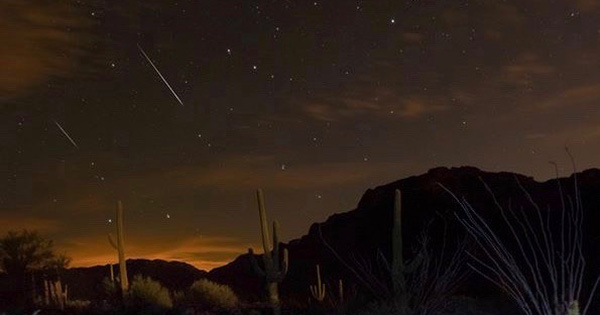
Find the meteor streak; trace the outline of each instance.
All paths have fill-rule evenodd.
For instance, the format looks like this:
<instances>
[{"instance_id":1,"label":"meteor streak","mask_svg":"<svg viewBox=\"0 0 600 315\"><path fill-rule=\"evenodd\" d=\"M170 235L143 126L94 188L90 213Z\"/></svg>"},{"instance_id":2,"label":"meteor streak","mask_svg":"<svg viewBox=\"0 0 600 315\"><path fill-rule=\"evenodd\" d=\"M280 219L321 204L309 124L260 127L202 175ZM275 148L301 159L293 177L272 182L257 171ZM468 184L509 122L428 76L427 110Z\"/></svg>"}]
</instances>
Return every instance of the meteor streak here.
<instances>
[{"instance_id":1,"label":"meteor streak","mask_svg":"<svg viewBox=\"0 0 600 315\"><path fill-rule=\"evenodd\" d=\"M146 59L151 65L160 77L165 84L170 90L179 103L183 106L184 106L184 104L176 93L164 77L159 70L151 60L144 50L143 49L138 43L137 46L140 51Z\"/></svg>"},{"instance_id":2,"label":"meteor streak","mask_svg":"<svg viewBox=\"0 0 600 315\"><path fill-rule=\"evenodd\" d=\"M77 149L79 149L76 143L75 142L63 128L55 119L54 122L61 131L68 139Z\"/></svg>"}]
</instances>

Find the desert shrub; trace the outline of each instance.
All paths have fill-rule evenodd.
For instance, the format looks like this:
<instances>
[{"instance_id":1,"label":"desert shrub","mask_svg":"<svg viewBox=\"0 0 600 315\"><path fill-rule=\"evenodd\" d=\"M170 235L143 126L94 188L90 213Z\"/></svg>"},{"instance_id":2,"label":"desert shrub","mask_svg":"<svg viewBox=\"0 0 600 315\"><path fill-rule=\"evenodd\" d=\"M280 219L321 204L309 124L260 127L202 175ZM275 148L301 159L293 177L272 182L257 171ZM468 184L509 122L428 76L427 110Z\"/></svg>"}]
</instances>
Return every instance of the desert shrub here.
<instances>
[{"instance_id":1,"label":"desert shrub","mask_svg":"<svg viewBox=\"0 0 600 315\"><path fill-rule=\"evenodd\" d=\"M118 291L118 286L117 288L118 283L117 281L113 281L108 278L109 277L104 277L101 284L102 288L102 292L108 297L113 298L117 295Z\"/></svg>"},{"instance_id":2,"label":"desert shrub","mask_svg":"<svg viewBox=\"0 0 600 315\"><path fill-rule=\"evenodd\" d=\"M174 305L178 305L185 304L186 302L186 296L185 292L181 291L172 291L171 293L171 297Z\"/></svg>"},{"instance_id":3,"label":"desert shrub","mask_svg":"<svg viewBox=\"0 0 600 315\"><path fill-rule=\"evenodd\" d=\"M91 304L91 302L87 300L67 300L66 305L68 308L76 310L83 310L88 308Z\"/></svg>"},{"instance_id":4,"label":"desert shrub","mask_svg":"<svg viewBox=\"0 0 600 315\"><path fill-rule=\"evenodd\" d=\"M229 286L220 284L204 279L200 279L192 284L189 291L189 302L200 304L204 307L209 308L214 308L229 309L234 308L238 305L239 301L237 296Z\"/></svg>"},{"instance_id":5,"label":"desert shrub","mask_svg":"<svg viewBox=\"0 0 600 315\"><path fill-rule=\"evenodd\" d=\"M155 308L171 308L173 304L168 290L165 288L158 282L150 278L143 277L138 275L134 277L133 281L131 282L129 290L127 294L127 304L134 307Z\"/></svg>"}]
</instances>

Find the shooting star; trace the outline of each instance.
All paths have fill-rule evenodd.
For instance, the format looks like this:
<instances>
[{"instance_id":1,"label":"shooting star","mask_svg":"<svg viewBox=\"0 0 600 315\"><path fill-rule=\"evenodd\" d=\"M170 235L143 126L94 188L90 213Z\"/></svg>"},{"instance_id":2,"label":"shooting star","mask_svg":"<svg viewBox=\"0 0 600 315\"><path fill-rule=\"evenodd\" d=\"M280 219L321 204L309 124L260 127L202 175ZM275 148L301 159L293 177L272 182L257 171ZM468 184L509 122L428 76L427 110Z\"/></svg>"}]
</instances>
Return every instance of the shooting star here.
<instances>
[{"instance_id":1,"label":"shooting star","mask_svg":"<svg viewBox=\"0 0 600 315\"><path fill-rule=\"evenodd\" d=\"M179 103L183 106L185 106L179 97L167 81L163 76L159 70L151 60L140 45L138 43L137 46L142 54L151 65L160 77L165 84L170 90Z\"/></svg>"},{"instance_id":2,"label":"shooting star","mask_svg":"<svg viewBox=\"0 0 600 315\"><path fill-rule=\"evenodd\" d=\"M54 122L61 131L68 139L77 149L79 149L76 143L75 142L63 128L55 119Z\"/></svg>"}]
</instances>

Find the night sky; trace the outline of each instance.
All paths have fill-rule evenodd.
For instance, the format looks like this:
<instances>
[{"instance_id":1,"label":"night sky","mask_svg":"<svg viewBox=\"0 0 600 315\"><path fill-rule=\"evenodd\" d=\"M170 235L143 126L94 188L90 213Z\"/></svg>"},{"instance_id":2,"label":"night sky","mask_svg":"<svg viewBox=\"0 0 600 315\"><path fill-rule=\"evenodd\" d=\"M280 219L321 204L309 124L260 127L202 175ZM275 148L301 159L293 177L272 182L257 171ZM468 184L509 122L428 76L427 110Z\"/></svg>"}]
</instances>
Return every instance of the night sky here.
<instances>
[{"instance_id":1,"label":"night sky","mask_svg":"<svg viewBox=\"0 0 600 315\"><path fill-rule=\"evenodd\" d=\"M516 171L544 181L554 175L550 160L560 163L562 176L571 172L564 146L571 148L580 169L598 166L600 149L600 4L597 0L369 1L330 0L200 1L45 1L5 0L0 3L0 231L23 228L38 229L73 259L73 266L114 263L117 258L105 235L114 230L115 201L124 200L128 256L183 260L206 270L224 264L253 246L260 252L255 188L264 188L269 218L280 220L283 242L305 234L310 224L354 207L366 189L425 172L432 167L472 165L487 171Z\"/></svg>"}]
</instances>

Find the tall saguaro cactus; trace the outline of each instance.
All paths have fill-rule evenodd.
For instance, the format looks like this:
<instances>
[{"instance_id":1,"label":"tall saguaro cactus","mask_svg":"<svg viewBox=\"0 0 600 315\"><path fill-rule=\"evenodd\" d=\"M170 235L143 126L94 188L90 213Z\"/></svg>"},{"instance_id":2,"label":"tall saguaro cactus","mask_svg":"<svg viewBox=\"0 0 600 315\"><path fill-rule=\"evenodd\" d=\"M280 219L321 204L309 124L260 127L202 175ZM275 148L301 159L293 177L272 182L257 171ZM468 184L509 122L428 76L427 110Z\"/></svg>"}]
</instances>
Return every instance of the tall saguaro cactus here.
<instances>
[{"instance_id":1,"label":"tall saguaro cactus","mask_svg":"<svg viewBox=\"0 0 600 315\"><path fill-rule=\"evenodd\" d=\"M405 262L403 255L402 219L401 194L400 190L396 189L394 199L393 223L392 232L392 261L391 266L392 286L393 294L397 302L401 314L407 314L410 308L409 303L410 298L407 286L407 282L406 275L412 273L417 270L423 261L423 258L420 253L415 257L409 263Z\"/></svg>"},{"instance_id":2,"label":"tall saguaro cactus","mask_svg":"<svg viewBox=\"0 0 600 315\"><path fill-rule=\"evenodd\" d=\"M396 189L394 199L393 225L392 230L392 282L394 294L402 294L406 289L406 279L404 275L403 243L402 234L402 221L401 216L402 212L401 203L401 194L400 190Z\"/></svg>"},{"instance_id":3,"label":"tall saguaro cactus","mask_svg":"<svg viewBox=\"0 0 600 315\"><path fill-rule=\"evenodd\" d=\"M261 277L265 279L269 301L273 310L273 314L277 315L281 313L278 289L278 285L284 278L287 272L289 259L287 249L283 249L283 260L280 264L279 246L278 235L279 225L277 221L273 221L273 243L271 247L270 240L269 231L265 208L264 195L262 190L258 188L257 193L258 207L260 220L262 241L264 253L262 256L264 265L264 268L261 269L254 256L253 248L249 248L250 259L254 270Z\"/></svg>"},{"instance_id":4,"label":"tall saguaro cactus","mask_svg":"<svg viewBox=\"0 0 600 315\"><path fill-rule=\"evenodd\" d=\"M119 271L121 291L122 296L129 288L128 281L126 265L125 251L124 246L124 239L123 216L123 209L121 201L118 201L117 204L116 214L117 234L117 241L116 243L110 233L108 236L109 241L113 248L118 251L119 265ZM112 270L112 264L111 266L111 272Z\"/></svg>"}]
</instances>

